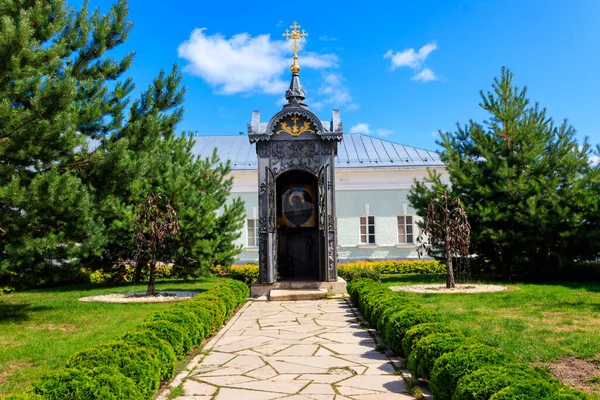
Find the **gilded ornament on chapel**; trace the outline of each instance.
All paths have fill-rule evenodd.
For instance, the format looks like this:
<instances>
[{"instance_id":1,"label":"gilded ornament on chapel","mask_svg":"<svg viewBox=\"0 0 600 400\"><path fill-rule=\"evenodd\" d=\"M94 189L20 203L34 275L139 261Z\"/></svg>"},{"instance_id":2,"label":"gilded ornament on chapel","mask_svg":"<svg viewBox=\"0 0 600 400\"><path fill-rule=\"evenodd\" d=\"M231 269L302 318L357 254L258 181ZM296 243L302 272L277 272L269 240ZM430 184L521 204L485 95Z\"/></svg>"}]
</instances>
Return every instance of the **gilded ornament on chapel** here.
<instances>
[{"instance_id":1,"label":"gilded ornament on chapel","mask_svg":"<svg viewBox=\"0 0 600 400\"><path fill-rule=\"evenodd\" d=\"M289 126L287 122L281 122L279 125L281 129L275 133L278 135L282 133L287 133L290 135L295 137L307 132L313 134L317 133L311 129L311 123L308 121L302 121L298 116L294 116L290 119L293 121L293 126ZM298 123L299 119L302 125L299 126Z\"/></svg>"}]
</instances>

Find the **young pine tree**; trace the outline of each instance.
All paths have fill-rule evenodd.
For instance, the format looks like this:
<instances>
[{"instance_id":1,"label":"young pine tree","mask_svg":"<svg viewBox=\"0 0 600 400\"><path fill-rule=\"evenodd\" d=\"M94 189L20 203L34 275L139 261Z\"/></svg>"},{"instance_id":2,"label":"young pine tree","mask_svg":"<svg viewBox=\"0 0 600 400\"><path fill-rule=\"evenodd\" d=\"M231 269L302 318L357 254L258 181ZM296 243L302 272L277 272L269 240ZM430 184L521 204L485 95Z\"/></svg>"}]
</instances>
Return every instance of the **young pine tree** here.
<instances>
[{"instance_id":1,"label":"young pine tree","mask_svg":"<svg viewBox=\"0 0 600 400\"><path fill-rule=\"evenodd\" d=\"M600 244L598 218L600 169L590 163L590 148L586 141L580 146L575 137L575 129L565 121L557 125L538 104L531 104L527 96L527 90L513 86L513 74L503 67L500 79L495 79L491 92L481 93L482 101L480 105L490 116L480 124L473 121L454 132L441 134L442 157L450 176L452 196L461 198L471 226L471 252L499 268L507 278L515 273L537 274L563 268L578 260L593 258L599 254ZM443 187L438 174L432 174L422 182L414 182L409 198L421 216L425 216L427 203L436 187Z\"/></svg>"}]
</instances>

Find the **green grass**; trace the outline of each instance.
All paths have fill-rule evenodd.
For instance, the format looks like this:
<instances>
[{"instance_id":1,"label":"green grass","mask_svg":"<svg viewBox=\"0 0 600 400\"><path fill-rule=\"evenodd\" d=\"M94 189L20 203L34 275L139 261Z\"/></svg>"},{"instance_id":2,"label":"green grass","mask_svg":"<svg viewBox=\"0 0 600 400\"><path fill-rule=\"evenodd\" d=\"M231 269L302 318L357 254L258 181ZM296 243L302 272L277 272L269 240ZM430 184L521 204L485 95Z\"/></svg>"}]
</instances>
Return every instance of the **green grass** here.
<instances>
[{"instance_id":1,"label":"green grass","mask_svg":"<svg viewBox=\"0 0 600 400\"><path fill-rule=\"evenodd\" d=\"M108 287L89 285L76 285L14 293L0 297L0 396L18 391L40 377L64 366L65 360L73 353L101 342L115 339L156 311L169 307L170 303L122 304L98 303L84 303L77 301L80 297L104 294L145 290L145 285ZM201 279L184 283L180 281L167 281L156 284L158 290L187 290L200 292L208 289L218 281L217 279Z\"/></svg>"},{"instance_id":2,"label":"green grass","mask_svg":"<svg viewBox=\"0 0 600 400\"><path fill-rule=\"evenodd\" d=\"M600 359L600 283L580 284L567 283L550 285L540 284L505 284L517 289L510 291L495 293L471 294L425 294L409 293L410 298L416 303L439 312L444 320L481 342L497 347L519 360L527 362L552 362L564 356ZM445 283L445 275L387 275L382 278L382 283L388 286L393 286L423 283Z\"/></svg>"}]
</instances>

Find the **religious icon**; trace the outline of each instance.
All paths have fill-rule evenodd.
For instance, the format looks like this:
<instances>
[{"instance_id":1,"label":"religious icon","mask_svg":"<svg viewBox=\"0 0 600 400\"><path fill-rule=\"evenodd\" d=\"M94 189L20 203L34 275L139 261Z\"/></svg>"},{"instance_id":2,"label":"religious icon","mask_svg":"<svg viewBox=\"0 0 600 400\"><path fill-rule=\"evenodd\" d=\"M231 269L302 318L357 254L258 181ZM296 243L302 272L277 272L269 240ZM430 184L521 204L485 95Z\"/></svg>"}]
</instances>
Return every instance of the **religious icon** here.
<instances>
[{"instance_id":1,"label":"religious icon","mask_svg":"<svg viewBox=\"0 0 600 400\"><path fill-rule=\"evenodd\" d=\"M309 189L301 186L296 186L285 191L282 196L282 214L288 226L295 227L315 227L315 201L314 194L310 193Z\"/></svg>"}]
</instances>

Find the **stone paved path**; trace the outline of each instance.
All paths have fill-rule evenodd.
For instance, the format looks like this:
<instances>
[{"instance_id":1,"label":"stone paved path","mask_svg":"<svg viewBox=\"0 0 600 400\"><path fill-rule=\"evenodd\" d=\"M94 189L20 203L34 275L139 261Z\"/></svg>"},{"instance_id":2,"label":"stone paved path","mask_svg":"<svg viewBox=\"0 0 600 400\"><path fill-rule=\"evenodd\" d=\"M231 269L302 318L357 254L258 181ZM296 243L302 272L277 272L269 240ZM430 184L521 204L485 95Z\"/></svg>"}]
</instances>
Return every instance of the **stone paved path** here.
<instances>
[{"instance_id":1,"label":"stone paved path","mask_svg":"<svg viewBox=\"0 0 600 400\"><path fill-rule=\"evenodd\" d=\"M395 367L400 367L400 360L375 350L375 342L368 332L359 325L355 316L346 301L340 299L296 302L248 302L228 324L205 348L205 353L196 357L184 372L173 381L170 387L183 386L183 395L175 399L254 400L287 399L294 400L361 400L414 399L405 392L405 383L401 376L395 374ZM167 392L158 398L167 398Z\"/></svg>"}]
</instances>

